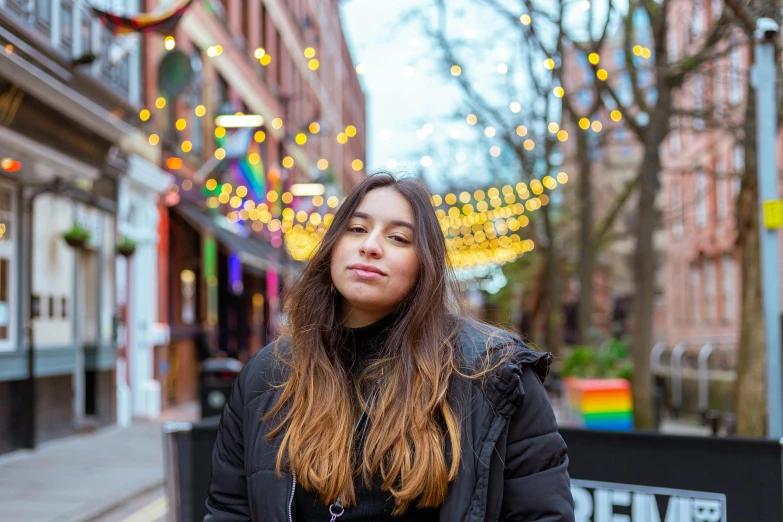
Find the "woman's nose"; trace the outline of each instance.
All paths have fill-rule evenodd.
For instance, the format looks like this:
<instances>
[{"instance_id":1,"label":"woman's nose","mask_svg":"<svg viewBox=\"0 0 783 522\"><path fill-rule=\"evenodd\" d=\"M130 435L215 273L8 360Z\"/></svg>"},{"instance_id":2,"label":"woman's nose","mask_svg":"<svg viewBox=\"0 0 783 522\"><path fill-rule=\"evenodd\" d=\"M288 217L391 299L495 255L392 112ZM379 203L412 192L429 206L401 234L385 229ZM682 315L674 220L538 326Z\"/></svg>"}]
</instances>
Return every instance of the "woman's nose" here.
<instances>
[{"instance_id":1,"label":"woman's nose","mask_svg":"<svg viewBox=\"0 0 783 522\"><path fill-rule=\"evenodd\" d=\"M366 236L360 247L360 252L364 255L378 257L382 255L382 251L379 239L376 233L371 233Z\"/></svg>"}]
</instances>

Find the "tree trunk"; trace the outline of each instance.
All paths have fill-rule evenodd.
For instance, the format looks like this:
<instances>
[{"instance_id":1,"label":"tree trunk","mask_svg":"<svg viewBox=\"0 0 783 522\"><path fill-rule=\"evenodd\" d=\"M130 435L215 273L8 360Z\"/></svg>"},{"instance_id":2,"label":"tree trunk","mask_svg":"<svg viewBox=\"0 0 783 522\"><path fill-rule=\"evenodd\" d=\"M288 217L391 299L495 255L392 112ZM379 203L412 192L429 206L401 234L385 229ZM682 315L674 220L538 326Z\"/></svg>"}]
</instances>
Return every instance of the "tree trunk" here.
<instances>
[{"instance_id":1,"label":"tree trunk","mask_svg":"<svg viewBox=\"0 0 783 522\"><path fill-rule=\"evenodd\" d=\"M577 155L579 163L578 186L580 215L579 232L579 264L577 269L579 276L579 296L577 312L577 343L581 345L587 344L589 331L592 324L593 302L593 281L595 266L595 254L593 232L593 207L591 177L591 163L588 149L587 134L583 132L577 132Z\"/></svg>"},{"instance_id":2,"label":"tree trunk","mask_svg":"<svg viewBox=\"0 0 783 522\"><path fill-rule=\"evenodd\" d=\"M737 229L741 260L741 306L740 329L734 396L735 401L734 410L737 416L737 434L751 436L765 436L766 391L764 318L762 302L757 167L756 113L755 90L748 84L746 115L744 131L745 170L742 174L741 189L737 203Z\"/></svg>"},{"instance_id":3,"label":"tree trunk","mask_svg":"<svg viewBox=\"0 0 783 522\"><path fill-rule=\"evenodd\" d=\"M634 263L634 273L635 293L633 301L632 324L633 394L635 429L653 429L655 425L652 395L652 380L649 365L649 356L653 338L654 293L655 287L655 265L654 234L656 218L655 211L655 200L658 189L658 178L660 166L660 159L657 147L650 147L646 143L644 161L641 166L641 174L636 228L637 236Z\"/></svg>"}]
</instances>

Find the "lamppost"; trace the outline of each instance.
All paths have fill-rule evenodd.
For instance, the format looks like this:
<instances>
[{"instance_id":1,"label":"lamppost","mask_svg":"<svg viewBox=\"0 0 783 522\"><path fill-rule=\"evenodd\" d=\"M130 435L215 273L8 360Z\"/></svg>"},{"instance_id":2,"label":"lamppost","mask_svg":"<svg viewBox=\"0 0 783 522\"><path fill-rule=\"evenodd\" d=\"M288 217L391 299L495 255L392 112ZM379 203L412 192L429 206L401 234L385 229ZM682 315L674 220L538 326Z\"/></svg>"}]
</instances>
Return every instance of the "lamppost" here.
<instances>
[{"instance_id":1,"label":"lamppost","mask_svg":"<svg viewBox=\"0 0 783 522\"><path fill-rule=\"evenodd\" d=\"M780 294L779 229L783 224L783 202L778 198L777 177L777 153L776 149L777 127L776 111L771 109L777 107L776 92L776 72L775 42L780 26L771 18L759 18L757 22L754 37L756 41L752 81L756 91L758 185L761 216L760 239L763 303L765 329L767 373L767 392L768 434L770 438L779 439L783 436L783 398L781 358L781 313Z\"/></svg>"}]
</instances>

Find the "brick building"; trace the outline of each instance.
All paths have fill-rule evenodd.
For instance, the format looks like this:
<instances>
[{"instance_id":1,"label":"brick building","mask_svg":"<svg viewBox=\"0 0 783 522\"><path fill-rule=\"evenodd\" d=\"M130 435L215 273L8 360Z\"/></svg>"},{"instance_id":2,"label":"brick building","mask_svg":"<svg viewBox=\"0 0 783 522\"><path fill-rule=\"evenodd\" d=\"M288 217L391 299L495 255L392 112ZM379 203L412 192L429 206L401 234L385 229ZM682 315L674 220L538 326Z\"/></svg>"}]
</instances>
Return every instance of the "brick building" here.
<instances>
[{"instance_id":1,"label":"brick building","mask_svg":"<svg viewBox=\"0 0 783 522\"><path fill-rule=\"evenodd\" d=\"M671 132L663 147L663 191L667 205L665 226L668 237L666 255L666 307L668 311L665 327L655 334L670 345L681 342L694 348L709 342L734 348L738 338L740 303L739 254L736 244L735 201L740 189L740 176L744 168L744 153L737 129L726 126L712 126L700 119L673 117ZM678 105L697 110L710 109L716 120L742 122L748 70L752 60L747 46L738 44L743 37L736 33L721 45L732 47L701 71L693 74L679 94ZM672 3L670 18L672 26L668 47L670 60L675 61L698 48L710 27L720 15L721 2L678 2Z\"/></svg>"},{"instance_id":2,"label":"brick building","mask_svg":"<svg viewBox=\"0 0 783 522\"><path fill-rule=\"evenodd\" d=\"M198 364L204 339L213 348L243 361L276 335L282 297L297 268L286 251L280 233L249 219L239 206L208 208L205 192L212 181L240 196L243 204L276 206L296 183L320 183L326 187L323 197L340 196L365 175L365 102L341 28L337 0L213 0L193 3L173 34L152 36L145 40L145 105L151 115L147 123L149 132L159 134L164 164L175 179L162 206L160 219L159 322L169 324L169 343L148 347L138 379L129 378L137 387L149 387L157 397L140 396L139 402L152 401L141 409L153 415L160 401L164 408L196 397ZM171 53L181 53L192 70L192 77L178 97L169 96L159 88L172 77L159 78L159 62ZM243 131L219 128L215 117L238 113L263 116L263 120L236 152ZM293 197L292 208L309 213L318 208L310 198ZM157 2L147 1L146 11L155 9ZM224 151L228 157L214 161Z\"/></svg>"}]
</instances>

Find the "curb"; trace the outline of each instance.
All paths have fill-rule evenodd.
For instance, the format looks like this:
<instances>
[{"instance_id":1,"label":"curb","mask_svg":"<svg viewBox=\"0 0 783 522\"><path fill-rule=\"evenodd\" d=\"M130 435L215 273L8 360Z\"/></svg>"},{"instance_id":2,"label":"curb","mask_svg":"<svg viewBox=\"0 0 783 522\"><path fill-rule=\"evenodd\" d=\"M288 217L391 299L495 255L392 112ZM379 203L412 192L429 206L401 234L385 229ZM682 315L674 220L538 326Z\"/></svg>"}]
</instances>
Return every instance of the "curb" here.
<instances>
[{"instance_id":1,"label":"curb","mask_svg":"<svg viewBox=\"0 0 783 522\"><path fill-rule=\"evenodd\" d=\"M143 487L143 488L133 492L125 498L118 499L107 504L95 506L90 510L81 513L73 517L60 519L56 522L98 522L101 518L142 497L151 493L165 485L165 481L161 480L151 484Z\"/></svg>"}]
</instances>

